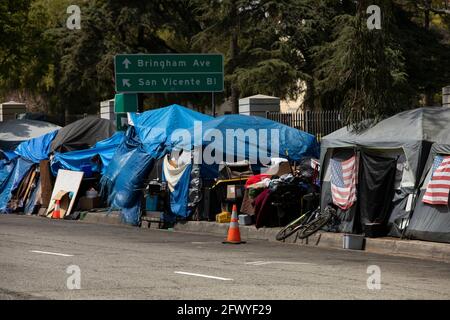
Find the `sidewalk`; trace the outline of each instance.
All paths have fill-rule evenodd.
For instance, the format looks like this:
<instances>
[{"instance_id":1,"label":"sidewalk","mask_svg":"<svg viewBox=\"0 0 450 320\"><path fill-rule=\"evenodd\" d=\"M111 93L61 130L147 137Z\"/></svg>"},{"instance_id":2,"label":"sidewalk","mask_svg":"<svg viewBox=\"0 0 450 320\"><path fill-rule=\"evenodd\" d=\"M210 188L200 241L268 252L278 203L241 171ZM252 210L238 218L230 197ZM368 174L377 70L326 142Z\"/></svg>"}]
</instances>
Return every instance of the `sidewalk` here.
<instances>
[{"instance_id":1,"label":"sidewalk","mask_svg":"<svg viewBox=\"0 0 450 320\"><path fill-rule=\"evenodd\" d=\"M411 257L423 259L441 261L450 263L450 244L430 242L414 240L401 240L397 238L366 238L364 252L390 255ZM294 234L284 242L294 245L303 245L323 247L343 250L343 233L338 233L318 232L305 240L297 240L294 244L295 236ZM179 222L174 228L175 231L185 232L214 234L226 237L228 229L228 223L221 224L214 222L198 221ZM252 239L279 242L274 238L281 228L265 228L257 229L253 226L240 226L241 237L244 241L248 241ZM113 212L107 216L103 213L88 213L82 221L93 223L122 224L118 212ZM143 224L142 227L146 228L148 224ZM152 228L157 227L152 224Z\"/></svg>"}]
</instances>

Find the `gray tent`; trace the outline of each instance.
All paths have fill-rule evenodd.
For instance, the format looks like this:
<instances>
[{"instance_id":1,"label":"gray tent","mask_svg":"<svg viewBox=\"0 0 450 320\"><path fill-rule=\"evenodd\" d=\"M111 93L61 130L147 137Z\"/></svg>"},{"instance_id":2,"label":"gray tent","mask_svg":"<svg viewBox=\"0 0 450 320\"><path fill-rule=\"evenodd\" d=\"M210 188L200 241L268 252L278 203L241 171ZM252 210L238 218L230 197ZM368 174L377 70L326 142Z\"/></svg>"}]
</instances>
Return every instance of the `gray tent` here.
<instances>
[{"instance_id":1,"label":"gray tent","mask_svg":"<svg viewBox=\"0 0 450 320\"><path fill-rule=\"evenodd\" d=\"M14 150L16 146L23 142L40 136L56 130L60 128L59 126L47 122L34 120L8 120L10 121L0 122L0 149L5 150Z\"/></svg>"},{"instance_id":2,"label":"gray tent","mask_svg":"<svg viewBox=\"0 0 450 320\"><path fill-rule=\"evenodd\" d=\"M372 163L376 165L377 159L392 159L396 161L395 180L392 184L392 204L389 210L388 222L389 234L393 236L400 236L405 226L410 213L414 206L416 192L433 142L442 141L445 136L444 131L450 122L450 110L439 107L427 107L406 111L384 120L372 127L359 134L353 132L347 128L343 128L323 138L321 142L322 194L321 204L323 208L332 201L330 177L331 179L330 159L348 158L352 154L369 153L378 157L372 158ZM340 212L342 220L339 229L343 232L356 232L360 223L360 204L357 200L357 204L344 212ZM363 198L369 196L360 192L358 184L358 198ZM360 163L359 170L363 167Z\"/></svg>"},{"instance_id":3,"label":"gray tent","mask_svg":"<svg viewBox=\"0 0 450 320\"><path fill-rule=\"evenodd\" d=\"M414 211L406 232L406 235L411 238L425 240L443 242L450 242L450 209L448 205L431 205L423 202L422 200L433 173L432 167L436 156L450 156L450 128L447 128L441 132L438 142L433 144L423 171L422 177L419 189L419 193Z\"/></svg>"}]
</instances>

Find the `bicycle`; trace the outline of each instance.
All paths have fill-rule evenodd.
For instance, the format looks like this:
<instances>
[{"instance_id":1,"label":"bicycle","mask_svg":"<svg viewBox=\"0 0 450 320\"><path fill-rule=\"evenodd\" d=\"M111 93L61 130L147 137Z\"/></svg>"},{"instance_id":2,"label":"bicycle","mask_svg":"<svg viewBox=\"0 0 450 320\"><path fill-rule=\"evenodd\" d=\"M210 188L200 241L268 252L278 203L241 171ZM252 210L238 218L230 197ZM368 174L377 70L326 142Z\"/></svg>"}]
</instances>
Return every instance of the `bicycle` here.
<instances>
[{"instance_id":1,"label":"bicycle","mask_svg":"<svg viewBox=\"0 0 450 320\"><path fill-rule=\"evenodd\" d=\"M306 238L312 235L318 231L328 223L330 222L332 218L336 216L336 209L329 205L322 211L320 207L313 210L306 212L283 228L277 233L276 238L279 242L280 241L284 240L296 232L297 232L297 238L302 239Z\"/></svg>"}]
</instances>

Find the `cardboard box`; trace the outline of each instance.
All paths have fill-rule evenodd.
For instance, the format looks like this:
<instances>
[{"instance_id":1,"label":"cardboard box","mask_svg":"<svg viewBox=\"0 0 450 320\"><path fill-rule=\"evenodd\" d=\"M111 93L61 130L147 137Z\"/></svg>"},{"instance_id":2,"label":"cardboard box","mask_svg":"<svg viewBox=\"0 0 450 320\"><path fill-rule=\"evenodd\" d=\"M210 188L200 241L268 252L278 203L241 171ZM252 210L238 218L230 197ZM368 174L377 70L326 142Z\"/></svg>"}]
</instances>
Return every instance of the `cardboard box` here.
<instances>
[{"instance_id":1,"label":"cardboard box","mask_svg":"<svg viewBox=\"0 0 450 320\"><path fill-rule=\"evenodd\" d=\"M100 197L90 198L84 196L79 199L78 206L80 210L89 210L94 208L98 208L101 206L101 202Z\"/></svg>"}]
</instances>

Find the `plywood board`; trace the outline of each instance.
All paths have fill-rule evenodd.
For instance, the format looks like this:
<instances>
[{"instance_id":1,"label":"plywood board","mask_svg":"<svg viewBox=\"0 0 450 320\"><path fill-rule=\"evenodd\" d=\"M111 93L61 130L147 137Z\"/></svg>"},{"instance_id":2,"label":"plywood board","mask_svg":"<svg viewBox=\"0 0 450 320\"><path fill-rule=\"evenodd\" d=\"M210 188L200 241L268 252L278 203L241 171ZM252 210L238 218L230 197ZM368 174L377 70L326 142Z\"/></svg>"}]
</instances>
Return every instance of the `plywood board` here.
<instances>
[{"instance_id":1,"label":"plywood board","mask_svg":"<svg viewBox=\"0 0 450 320\"><path fill-rule=\"evenodd\" d=\"M54 198L60 191L73 192L73 196L71 199L69 207L65 215L69 215L70 214L76 198L83 176L84 172L66 170L60 169L58 172L54 187L52 193L51 199L49 203L47 211L47 215L53 210L54 204Z\"/></svg>"}]
</instances>

